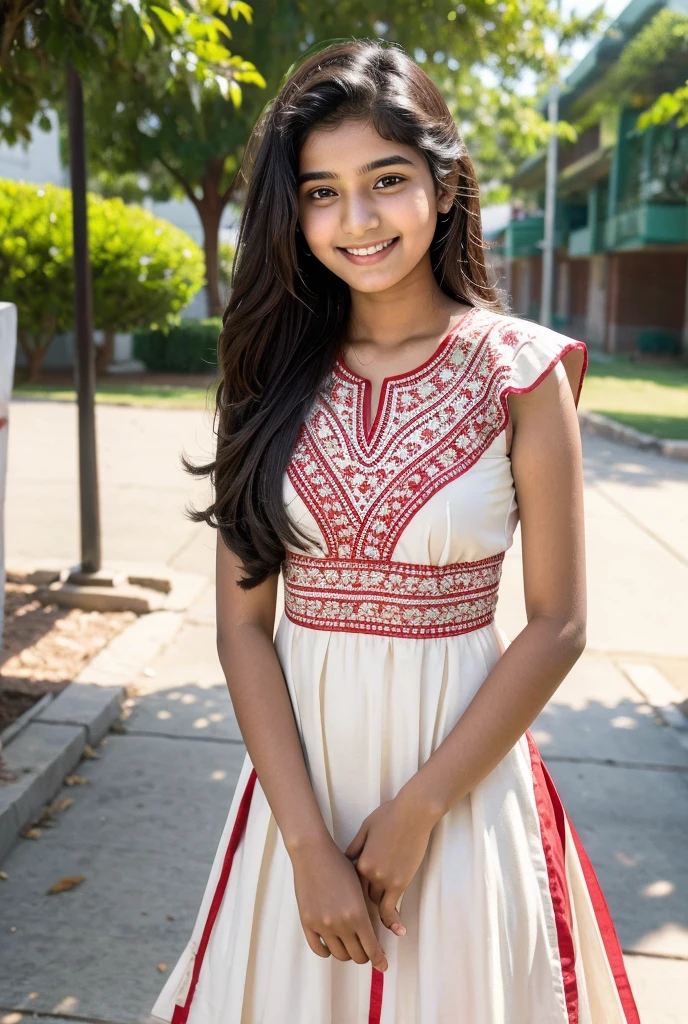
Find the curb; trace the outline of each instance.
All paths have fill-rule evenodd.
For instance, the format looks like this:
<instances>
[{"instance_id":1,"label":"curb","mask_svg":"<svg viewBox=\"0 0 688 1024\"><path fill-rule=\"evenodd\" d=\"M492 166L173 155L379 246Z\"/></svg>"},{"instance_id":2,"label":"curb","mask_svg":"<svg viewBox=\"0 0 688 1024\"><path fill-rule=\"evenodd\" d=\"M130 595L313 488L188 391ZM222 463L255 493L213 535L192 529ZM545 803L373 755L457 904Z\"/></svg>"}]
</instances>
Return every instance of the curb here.
<instances>
[{"instance_id":1,"label":"curb","mask_svg":"<svg viewBox=\"0 0 688 1024\"><path fill-rule=\"evenodd\" d=\"M661 439L617 422L599 413L579 411L578 416L580 426L585 432L600 436L643 450L648 450L662 455L668 458L680 460L688 460L688 441Z\"/></svg>"},{"instance_id":2,"label":"curb","mask_svg":"<svg viewBox=\"0 0 688 1024\"><path fill-rule=\"evenodd\" d=\"M688 719L681 709L685 699L654 665L638 663L618 662L618 666L647 703L652 706L666 724L674 730L676 737L683 747L688 751Z\"/></svg>"},{"instance_id":3,"label":"curb","mask_svg":"<svg viewBox=\"0 0 688 1024\"><path fill-rule=\"evenodd\" d=\"M3 750L3 757L7 770L16 778L5 784L0 784L0 862L16 843L21 829L36 818L42 807L53 799L85 753L87 746L96 746L120 716L129 685L164 646L170 642L183 623L185 611L208 582L207 576L174 571L176 586L166 609L142 615L121 633L88 664L76 679L11 736Z\"/></svg>"}]
</instances>

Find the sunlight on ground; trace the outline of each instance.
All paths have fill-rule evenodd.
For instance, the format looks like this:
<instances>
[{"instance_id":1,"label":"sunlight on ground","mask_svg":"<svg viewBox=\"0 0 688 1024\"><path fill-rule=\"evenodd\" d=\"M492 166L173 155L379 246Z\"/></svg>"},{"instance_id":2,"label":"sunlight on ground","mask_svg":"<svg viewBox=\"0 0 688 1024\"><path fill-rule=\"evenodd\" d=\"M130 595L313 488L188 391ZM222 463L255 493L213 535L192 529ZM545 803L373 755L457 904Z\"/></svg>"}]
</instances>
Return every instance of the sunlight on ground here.
<instances>
[{"instance_id":1,"label":"sunlight on ground","mask_svg":"<svg viewBox=\"0 0 688 1024\"><path fill-rule=\"evenodd\" d=\"M673 894L676 889L675 884L667 880L658 880L645 886L640 893L644 896L654 898L664 897Z\"/></svg>"},{"instance_id":2,"label":"sunlight on ground","mask_svg":"<svg viewBox=\"0 0 688 1024\"><path fill-rule=\"evenodd\" d=\"M628 716L618 716L611 719L610 723L612 727L620 729L634 729L638 727L638 723L633 719Z\"/></svg>"}]
</instances>

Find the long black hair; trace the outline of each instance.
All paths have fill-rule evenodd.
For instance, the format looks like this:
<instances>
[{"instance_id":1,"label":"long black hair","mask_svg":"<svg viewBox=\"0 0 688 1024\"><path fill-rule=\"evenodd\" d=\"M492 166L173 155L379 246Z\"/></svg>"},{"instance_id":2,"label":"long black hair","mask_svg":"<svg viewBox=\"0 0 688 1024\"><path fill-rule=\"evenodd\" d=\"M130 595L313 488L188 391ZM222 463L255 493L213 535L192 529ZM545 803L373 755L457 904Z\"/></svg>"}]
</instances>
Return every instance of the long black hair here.
<instances>
[{"instance_id":1,"label":"long black hair","mask_svg":"<svg viewBox=\"0 0 688 1024\"><path fill-rule=\"evenodd\" d=\"M297 172L300 149L308 133L317 126L325 130L351 119L372 125L382 138L415 147L425 156L438 187L458 170L453 206L436 231L430 249L432 268L439 286L452 299L499 312L504 310L503 294L489 282L484 256L478 186L473 165L443 97L428 75L397 45L379 40L350 40L329 45L304 59L262 112L248 142L241 170L247 187L232 273L232 288L218 343L219 381L216 394L217 447L214 461L195 467L182 456L185 468L195 475L210 475L215 500L205 510L186 512L190 519L218 528L228 548L240 556L246 572L239 585L248 590L281 569L286 541L303 550L303 538L288 518L283 499L283 478L301 425L323 378L331 369L344 336L351 304L349 286L309 253L303 234L298 230Z\"/></svg>"}]
</instances>

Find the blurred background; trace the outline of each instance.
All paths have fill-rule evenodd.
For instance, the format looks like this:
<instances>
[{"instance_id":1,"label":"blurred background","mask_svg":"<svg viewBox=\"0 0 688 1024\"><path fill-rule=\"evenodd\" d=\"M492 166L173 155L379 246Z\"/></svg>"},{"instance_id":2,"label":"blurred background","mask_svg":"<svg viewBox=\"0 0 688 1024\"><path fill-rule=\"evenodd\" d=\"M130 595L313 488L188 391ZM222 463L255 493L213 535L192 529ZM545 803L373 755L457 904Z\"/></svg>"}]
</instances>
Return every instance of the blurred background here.
<instances>
[{"instance_id":1,"label":"blurred background","mask_svg":"<svg viewBox=\"0 0 688 1024\"><path fill-rule=\"evenodd\" d=\"M508 296L510 312L586 342L591 359L578 410L584 447L589 596L588 649L532 729L598 873L616 921L643 1024L688 1024L688 389L688 1L467 0L463 3L288 0L0 0L0 571L4 604L0 664L0 1024L32 1020L130 1024L143 1020L191 931L244 753L215 647L215 535L183 514L208 502L208 484L183 472L181 452L199 463L212 457L217 335L229 293L235 240L244 196L237 172L252 128L295 60L332 38L384 38L400 43L441 88L477 169L489 271ZM511 637L525 625L518 534L507 556L497 618Z\"/></svg>"}]
</instances>

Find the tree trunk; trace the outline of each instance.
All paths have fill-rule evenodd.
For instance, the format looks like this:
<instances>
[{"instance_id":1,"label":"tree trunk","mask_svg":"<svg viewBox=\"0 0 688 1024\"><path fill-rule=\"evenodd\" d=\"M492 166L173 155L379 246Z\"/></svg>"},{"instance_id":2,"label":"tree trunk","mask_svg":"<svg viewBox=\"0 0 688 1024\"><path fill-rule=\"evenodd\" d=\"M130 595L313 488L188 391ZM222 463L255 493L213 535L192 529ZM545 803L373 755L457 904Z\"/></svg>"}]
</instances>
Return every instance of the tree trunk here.
<instances>
[{"instance_id":1,"label":"tree trunk","mask_svg":"<svg viewBox=\"0 0 688 1024\"><path fill-rule=\"evenodd\" d=\"M38 383L40 376L40 372L43 360L47 351L47 347L42 347L30 348L27 353L29 361L27 383Z\"/></svg>"},{"instance_id":2,"label":"tree trunk","mask_svg":"<svg viewBox=\"0 0 688 1024\"><path fill-rule=\"evenodd\" d=\"M28 360L27 372L24 383L38 383L43 360L51 343L54 332L47 332L41 331L38 335L32 334L25 330L19 329L18 334L18 341Z\"/></svg>"},{"instance_id":3,"label":"tree trunk","mask_svg":"<svg viewBox=\"0 0 688 1024\"><path fill-rule=\"evenodd\" d=\"M106 328L103 332L103 343L96 348L96 374L104 374L108 365L114 360L114 331Z\"/></svg>"},{"instance_id":4,"label":"tree trunk","mask_svg":"<svg viewBox=\"0 0 688 1024\"><path fill-rule=\"evenodd\" d=\"M204 248L206 275L207 301L207 313L209 317L221 316L224 311L219 289L219 230L223 207L218 201L219 197L212 197L216 202L200 201L198 209L204 232Z\"/></svg>"},{"instance_id":5,"label":"tree trunk","mask_svg":"<svg viewBox=\"0 0 688 1024\"><path fill-rule=\"evenodd\" d=\"M210 158L199 184L201 192L200 198L195 188L178 171L163 161L163 164L181 184L197 211L202 224L204 235L204 250L206 277L207 305L207 313L209 317L221 316L224 311L224 307L220 293L219 270L219 232L222 214L231 196L232 190L228 188L223 189L224 161L220 158Z\"/></svg>"}]
</instances>

